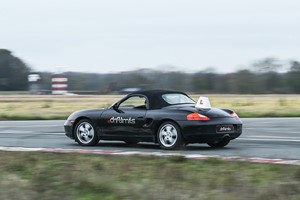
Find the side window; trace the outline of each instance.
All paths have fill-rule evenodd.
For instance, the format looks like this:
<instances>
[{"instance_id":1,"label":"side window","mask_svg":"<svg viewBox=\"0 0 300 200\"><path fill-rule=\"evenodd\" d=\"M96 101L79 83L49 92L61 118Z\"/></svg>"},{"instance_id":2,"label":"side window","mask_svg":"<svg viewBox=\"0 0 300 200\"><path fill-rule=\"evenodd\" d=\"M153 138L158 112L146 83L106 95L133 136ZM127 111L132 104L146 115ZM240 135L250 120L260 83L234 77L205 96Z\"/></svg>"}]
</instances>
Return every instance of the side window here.
<instances>
[{"instance_id":1,"label":"side window","mask_svg":"<svg viewBox=\"0 0 300 200\"><path fill-rule=\"evenodd\" d=\"M147 107L147 102L145 97L141 96L135 96L131 97L122 102L119 106L120 109L124 108L141 109L146 109Z\"/></svg>"}]
</instances>

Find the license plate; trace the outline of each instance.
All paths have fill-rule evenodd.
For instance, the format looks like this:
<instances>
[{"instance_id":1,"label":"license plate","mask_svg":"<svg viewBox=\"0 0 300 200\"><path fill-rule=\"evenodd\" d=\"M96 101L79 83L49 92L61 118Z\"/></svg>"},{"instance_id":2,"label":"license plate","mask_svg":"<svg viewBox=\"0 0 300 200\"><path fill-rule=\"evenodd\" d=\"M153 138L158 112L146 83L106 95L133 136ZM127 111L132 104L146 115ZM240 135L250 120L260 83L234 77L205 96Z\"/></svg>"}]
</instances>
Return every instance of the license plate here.
<instances>
[{"instance_id":1,"label":"license plate","mask_svg":"<svg viewBox=\"0 0 300 200\"><path fill-rule=\"evenodd\" d=\"M234 131L234 126L232 125L218 125L217 128L216 132L219 133L233 133Z\"/></svg>"}]
</instances>

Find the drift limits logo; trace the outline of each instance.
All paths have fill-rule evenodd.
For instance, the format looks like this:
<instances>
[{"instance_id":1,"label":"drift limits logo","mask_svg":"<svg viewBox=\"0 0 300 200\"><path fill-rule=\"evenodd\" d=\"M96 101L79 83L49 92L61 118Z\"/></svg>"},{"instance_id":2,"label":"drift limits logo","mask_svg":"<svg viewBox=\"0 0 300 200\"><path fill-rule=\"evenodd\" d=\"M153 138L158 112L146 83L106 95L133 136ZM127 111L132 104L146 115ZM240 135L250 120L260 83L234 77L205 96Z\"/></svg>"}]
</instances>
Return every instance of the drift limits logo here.
<instances>
[{"instance_id":1,"label":"drift limits logo","mask_svg":"<svg viewBox=\"0 0 300 200\"><path fill-rule=\"evenodd\" d=\"M130 117L129 118L117 117L111 117L108 121L108 123L115 124L135 124L135 119Z\"/></svg>"}]
</instances>

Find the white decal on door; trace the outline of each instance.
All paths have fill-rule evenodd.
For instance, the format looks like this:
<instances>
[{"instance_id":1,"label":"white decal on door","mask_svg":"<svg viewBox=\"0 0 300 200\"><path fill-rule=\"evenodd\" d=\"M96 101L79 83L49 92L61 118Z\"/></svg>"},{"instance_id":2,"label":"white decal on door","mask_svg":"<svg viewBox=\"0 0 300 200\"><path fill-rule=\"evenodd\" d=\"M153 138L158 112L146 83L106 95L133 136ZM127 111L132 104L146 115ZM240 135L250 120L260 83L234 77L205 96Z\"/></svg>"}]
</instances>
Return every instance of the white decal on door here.
<instances>
[{"instance_id":1,"label":"white decal on door","mask_svg":"<svg viewBox=\"0 0 300 200\"><path fill-rule=\"evenodd\" d=\"M108 123L115 124L135 124L135 119L130 117L129 118L117 117L111 117L108 121Z\"/></svg>"}]
</instances>

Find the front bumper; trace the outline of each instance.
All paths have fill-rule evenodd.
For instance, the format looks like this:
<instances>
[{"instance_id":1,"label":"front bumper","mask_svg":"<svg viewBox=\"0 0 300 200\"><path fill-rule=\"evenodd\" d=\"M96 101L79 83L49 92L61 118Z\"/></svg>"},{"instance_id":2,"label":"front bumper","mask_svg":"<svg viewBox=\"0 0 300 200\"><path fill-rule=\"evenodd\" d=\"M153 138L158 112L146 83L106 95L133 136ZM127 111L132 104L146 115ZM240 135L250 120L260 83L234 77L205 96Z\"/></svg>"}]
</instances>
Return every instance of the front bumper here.
<instances>
[{"instance_id":1,"label":"front bumper","mask_svg":"<svg viewBox=\"0 0 300 200\"><path fill-rule=\"evenodd\" d=\"M73 139L74 139L73 130L73 123L72 123L68 120L66 121L65 121L64 125L65 135L70 138Z\"/></svg>"}]
</instances>

